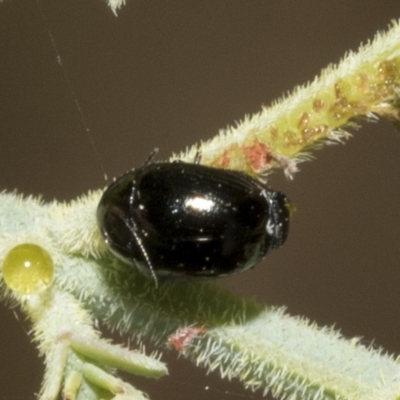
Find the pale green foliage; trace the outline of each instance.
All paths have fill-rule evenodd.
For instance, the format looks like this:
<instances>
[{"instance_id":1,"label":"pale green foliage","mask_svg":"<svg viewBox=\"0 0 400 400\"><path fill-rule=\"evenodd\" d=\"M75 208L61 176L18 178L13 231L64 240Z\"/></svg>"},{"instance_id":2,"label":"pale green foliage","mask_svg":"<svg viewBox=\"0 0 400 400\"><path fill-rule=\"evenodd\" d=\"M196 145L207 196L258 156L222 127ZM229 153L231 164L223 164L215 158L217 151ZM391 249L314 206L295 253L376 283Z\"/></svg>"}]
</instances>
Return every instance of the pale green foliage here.
<instances>
[{"instance_id":1,"label":"pale green foliage","mask_svg":"<svg viewBox=\"0 0 400 400\"><path fill-rule=\"evenodd\" d=\"M210 140L195 145L185 152L172 158L191 162L199 151L202 156L202 163L218 167L242 170L250 174L264 176L274 168L282 168L287 176L291 177L297 170L297 163L310 159L310 151L325 144L336 143L346 139L351 135L345 130L350 127L356 127L357 118L374 120L379 116L399 120L398 100L400 88L400 25L395 22L387 33L377 34L374 40L361 47L357 53L350 52L337 66L330 65L312 82L296 88L291 95L278 100L270 107L264 107L260 112L246 117L236 125L220 131L218 135Z\"/></svg>"},{"instance_id":2,"label":"pale green foliage","mask_svg":"<svg viewBox=\"0 0 400 400\"><path fill-rule=\"evenodd\" d=\"M8 288L0 275L0 286L3 297L19 305L32 321L33 337L45 358L46 372L40 395L42 399L55 399L61 389L69 399L99 399L105 395L117 399L144 399L145 395L111 373L113 368L157 379L168 372L166 367L155 355L151 356L110 343L93 327L96 319L123 333L133 333L137 339L148 338L160 349L166 348L168 339L181 354L210 369L220 371L221 376L240 379L249 388L270 391L280 398L300 399L397 400L400 396L400 365L396 360L376 350L366 348L355 339L347 341L331 329L317 327L304 319L287 316L281 309L267 308L224 291L212 284L189 282L160 282L158 286L116 260L107 252L96 223L95 214L101 191L96 191L68 204L60 203L42 204L37 200L6 193L0 194L0 266L9 251L19 244L32 243L45 249L51 255L55 270L54 281L47 289L25 296ZM194 147L178 158L192 160L199 148L206 164L243 170L253 174L265 172L274 167L282 167L289 176L296 171L296 162L303 160L312 145L341 140L349 135L343 130L353 117L378 115L398 118L398 100L400 77L400 25L394 24L391 30L360 50L358 54L349 54L338 67L330 67L311 84L295 90L294 95L222 132L215 140ZM110 5L115 12L124 2L110 1Z\"/></svg>"},{"instance_id":3,"label":"pale green foliage","mask_svg":"<svg viewBox=\"0 0 400 400\"><path fill-rule=\"evenodd\" d=\"M117 12L124 4L125 6L126 0L108 0L108 4L111 9L116 16L117 14Z\"/></svg>"}]
</instances>

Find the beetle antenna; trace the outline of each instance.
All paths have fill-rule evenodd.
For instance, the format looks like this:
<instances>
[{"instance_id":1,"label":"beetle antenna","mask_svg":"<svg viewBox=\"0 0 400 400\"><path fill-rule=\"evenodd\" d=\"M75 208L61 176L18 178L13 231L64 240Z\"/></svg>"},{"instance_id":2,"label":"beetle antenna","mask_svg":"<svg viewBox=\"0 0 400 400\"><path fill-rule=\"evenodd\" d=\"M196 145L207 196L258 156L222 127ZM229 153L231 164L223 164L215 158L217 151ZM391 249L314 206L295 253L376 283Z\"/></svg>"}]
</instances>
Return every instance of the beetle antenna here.
<instances>
[{"instance_id":1,"label":"beetle antenna","mask_svg":"<svg viewBox=\"0 0 400 400\"><path fill-rule=\"evenodd\" d=\"M151 274L155 282L156 289L158 286L158 281L152 264L148 255L142 242L140 238L135 230L136 227L133 227L132 232L136 242L140 249L142 253L151 272Z\"/></svg>"},{"instance_id":2,"label":"beetle antenna","mask_svg":"<svg viewBox=\"0 0 400 400\"><path fill-rule=\"evenodd\" d=\"M92 134L91 129L82 106L74 89L72 81L64 64L61 54L59 50L54 36L50 28L50 24L42 8L41 0L36 0L37 8L42 18L42 20L46 27L48 37L55 54L57 62L61 69L64 81L67 89L75 105L82 127L83 128L97 160L101 168L106 182L108 179L106 171L103 160L100 154L96 145Z\"/></svg>"},{"instance_id":3,"label":"beetle antenna","mask_svg":"<svg viewBox=\"0 0 400 400\"><path fill-rule=\"evenodd\" d=\"M133 223L131 227L124 218L122 218L125 224L131 231L134 237L136 242L140 249L151 272L151 274L155 282L156 288L158 287L158 282L153 266L142 242L138 234L137 233L137 228L135 224ZM131 191L130 198L129 196L129 201L130 207L132 207L134 199L135 193L134 185L133 184ZM147 163L151 162L151 160L158 151L158 147L157 149L156 147L150 155L146 162Z\"/></svg>"}]
</instances>

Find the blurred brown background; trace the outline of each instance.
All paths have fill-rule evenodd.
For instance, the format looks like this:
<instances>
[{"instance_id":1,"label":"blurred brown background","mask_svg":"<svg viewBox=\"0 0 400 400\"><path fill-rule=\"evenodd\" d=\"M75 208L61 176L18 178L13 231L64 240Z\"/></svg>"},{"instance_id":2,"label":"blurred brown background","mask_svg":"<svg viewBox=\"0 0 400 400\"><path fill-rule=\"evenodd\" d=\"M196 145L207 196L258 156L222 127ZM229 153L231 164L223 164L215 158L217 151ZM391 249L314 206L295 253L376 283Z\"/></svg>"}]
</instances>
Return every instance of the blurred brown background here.
<instances>
[{"instance_id":1,"label":"blurred brown background","mask_svg":"<svg viewBox=\"0 0 400 400\"><path fill-rule=\"evenodd\" d=\"M69 200L91 189L105 186L101 163L110 178L134 166L140 166L152 149L157 146L163 159L195 142L212 137L218 130L259 109L295 86L310 80L330 62L337 62L344 53L386 28L390 20L400 16L398 0L310 1L302 2L275 0L228 0L168 1L130 0L116 18L101 0L39 0L44 19L35 1L8 0L0 4L0 189L16 189L26 194L43 195L44 199ZM400 135L388 122L366 124L346 145L332 146L316 153L317 160L300 165L301 171L289 182L279 173L271 177L271 186L287 194L297 207L288 241L283 248L267 257L264 264L245 274L220 281L221 285L267 304L286 305L290 314L306 316L322 325L336 325L346 337L363 336L366 344L373 342L393 353L400 353L399 281L399 213ZM0 399L32 399L40 384L43 366L27 334L29 327L21 314L2 305L0 309ZM261 399L261 393L244 392L239 384L226 382L195 368L171 353L163 358L169 362L171 376L158 382L132 378L138 387L150 392L152 400L199 399ZM100 156L100 162L91 146L76 105L64 77L65 71L73 88ZM60 68L48 35L50 28L66 71Z\"/></svg>"}]
</instances>

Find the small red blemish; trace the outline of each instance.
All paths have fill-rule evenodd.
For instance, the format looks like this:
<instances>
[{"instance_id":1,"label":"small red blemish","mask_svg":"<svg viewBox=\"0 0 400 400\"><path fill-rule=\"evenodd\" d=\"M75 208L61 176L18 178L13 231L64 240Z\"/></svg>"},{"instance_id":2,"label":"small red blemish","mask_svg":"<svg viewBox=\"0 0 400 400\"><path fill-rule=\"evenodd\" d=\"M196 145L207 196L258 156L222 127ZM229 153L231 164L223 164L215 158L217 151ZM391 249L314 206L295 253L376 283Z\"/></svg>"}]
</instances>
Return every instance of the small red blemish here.
<instances>
[{"instance_id":1,"label":"small red blemish","mask_svg":"<svg viewBox=\"0 0 400 400\"><path fill-rule=\"evenodd\" d=\"M178 329L175 333L169 336L167 343L173 347L176 351L182 351L188 348L193 340L201 334L205 333L209 330L204 327L186 326L188 327Z\"/></svg>"},{"instance_id":2,"label":"small red blemish","mask_svg":"<svg viewBox=\"0 0 400 400\"><path fill-rule=\"evenodd\" d=\"M222 156L218 157L212 165L215 167L220 168L226 168L228 167L230 163L230 159L229 150L225 150L221 155Z\"/></svg>"},{"instance_id":3,"label":"small red blemish","mask_svg":"<svg viewBox=\"0 0 400 400\"><path fill-rule=\"evenodd\" d=\"M229 155L229 151L227 150L225 150L222 154L219 160L219 163L218 163L221 168L226 168L228 167L230 162L231 162L231 159Z\"/></svg>"},{"instance_id":4,"label":"small red blemish","mask_svg":"<svg viewBox=\"0 0 400 400\"><path fill-rule=\"evenodd\" d=\"M253 146L242 146L243 151L247 157L254 171L258 172L266 167L271 161L271 156L269 152L269 147L265 144L255 140Z\"/></svg>"}]
</instances>

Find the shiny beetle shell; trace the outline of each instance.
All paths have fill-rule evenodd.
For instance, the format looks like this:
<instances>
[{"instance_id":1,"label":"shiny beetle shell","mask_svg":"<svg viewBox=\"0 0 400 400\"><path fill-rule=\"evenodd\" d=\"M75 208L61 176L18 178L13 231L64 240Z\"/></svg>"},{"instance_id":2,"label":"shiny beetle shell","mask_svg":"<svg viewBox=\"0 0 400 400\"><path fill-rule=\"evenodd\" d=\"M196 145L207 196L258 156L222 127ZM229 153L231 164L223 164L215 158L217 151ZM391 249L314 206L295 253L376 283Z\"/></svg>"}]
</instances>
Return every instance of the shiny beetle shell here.
<instances>
[{"instance_id":1,"label":"shiny beetle shell","mask_svg":"<svg viewBox=\"0 0 400 400\"><path fill-rule=\"evenodd\" d=\"M264 184L244 173L179 162L161 162L148 164L124 174L108 187L102 197L97 210L98 225L108 247L112 253L125 262L136 266L140 272L149 277L158 278L176 278L193 277L210 278L224 276L244 271L253 267L272 249L280 247L286 241L289 225L289 202L284 194L268 189Z\"/></svg>"}]
</instances>

